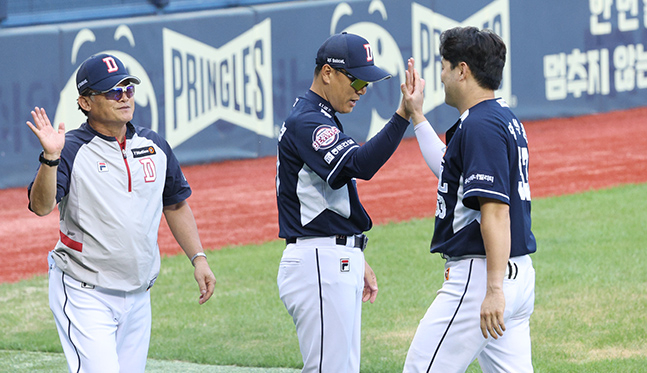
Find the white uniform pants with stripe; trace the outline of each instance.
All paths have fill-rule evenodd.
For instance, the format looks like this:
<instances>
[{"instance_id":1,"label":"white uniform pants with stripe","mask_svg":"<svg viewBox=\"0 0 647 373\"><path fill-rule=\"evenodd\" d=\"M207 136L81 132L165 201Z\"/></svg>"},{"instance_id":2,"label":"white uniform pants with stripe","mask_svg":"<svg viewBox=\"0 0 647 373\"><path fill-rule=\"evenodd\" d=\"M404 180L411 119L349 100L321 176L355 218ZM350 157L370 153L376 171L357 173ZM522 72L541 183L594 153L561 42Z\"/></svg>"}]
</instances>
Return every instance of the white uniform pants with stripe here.
<instances>
[{"instance_id":1,"label":"white uniform pants with stripe","mask_svg":"<svg viewBox=\"0 0 647 373\"><path fill-rule=\"evenodd\" d=\"M464 372L476 358L484 372L532 372L529 319L534 309L535 272L529 255L510 259L503 286L506 303L504 314L505 331L502 337L495 340L490 336L483 338L480 327L480 308L486 292L486 283L487 275L485 258L472 258L446 262L445 282L423 318L420 322L405 361L404 372Z\"/></svg>"},{"instance_id":2,"label":"white uniform pants with stripe","mask_svg":"<svg viewBox=\"0 0 647 373\"><path fill-rule=\"evenodd\" d=\"M330 244L330 240L313 238L294 244L289 244L284 251L277 278L280 297L295 324L304 366L302 372L358 373L360 365L361 315L362 303L361 299L364 285L364 256L362 251L358 248Z\"/></svg>"},{"instance_id":3,"label":"white uniform pants with stripe","mask_svg":"<svg viewBox=\"0 0 647 373\"><path fill-rule=\"evenodd\" d=\"M49 300L70 372L123 372L144 372L147 358L151 329L151 316L150 291L131 293L102 289L84 284L63 273L49 257Z\"/></svg>"}]
</instances>

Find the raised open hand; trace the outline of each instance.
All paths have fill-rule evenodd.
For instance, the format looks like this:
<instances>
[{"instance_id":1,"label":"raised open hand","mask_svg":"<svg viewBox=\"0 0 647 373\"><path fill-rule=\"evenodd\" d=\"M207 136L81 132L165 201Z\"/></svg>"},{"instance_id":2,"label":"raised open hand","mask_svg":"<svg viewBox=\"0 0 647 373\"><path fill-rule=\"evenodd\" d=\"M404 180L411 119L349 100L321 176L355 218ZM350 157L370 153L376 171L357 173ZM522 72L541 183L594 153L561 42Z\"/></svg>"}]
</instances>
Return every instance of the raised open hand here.
<instances>
[{"instance_id":1,"label":"raised open hand","mask_svg":"<svg viewBox=\"0 0 647 373\"><path fill-rule=\"evenodd\" d=\"M65 142L65 127L64 123L60 123L57 130L53 128L44 108L35 107L31 112L34 122L27 121L26 123L38 138L44 151L46 158L51 159L55 159L59 157Z\"/></svg>"},{"instance_id":2,"label":"raised open hand","mask_svg":"<svg viewBox=\"0 0 647 373\"><path fill-rule=\"evenodd\" d=\"M423 108L424 94L425 80L421 78L418 72L414 67L414 58L409 58L408 63L408 67L405 73L405 83L401 84L401 91L403 95L401 104L397 113L407 119L413 119L414 124L424 121Z\"/></svg>"}]
</instances>

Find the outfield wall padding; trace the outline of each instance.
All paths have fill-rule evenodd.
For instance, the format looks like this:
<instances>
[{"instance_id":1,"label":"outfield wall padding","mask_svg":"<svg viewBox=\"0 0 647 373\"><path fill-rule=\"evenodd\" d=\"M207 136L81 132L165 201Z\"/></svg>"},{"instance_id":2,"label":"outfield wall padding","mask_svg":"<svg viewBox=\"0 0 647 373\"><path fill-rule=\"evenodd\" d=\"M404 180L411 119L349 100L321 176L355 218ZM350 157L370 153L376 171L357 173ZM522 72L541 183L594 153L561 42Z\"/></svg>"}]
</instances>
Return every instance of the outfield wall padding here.
<instances>
[{"instance_id":1,"label":"outfield wall padding","mask_svg":"<svg viewBox=\"0 0 647 373\"><path fill-rule=\"evenodd\" d=\"M573 116L639 107L647 103L647 54L643 44L647 37L647 16L641 0L572 2L557 0L537 2L513 2L509 0L421 1L310 1L66 24L0 29L0 188L26 186L36 172L40 144L25 124L34 106L45 107L54 123L64 122L69 130L78 127L85 119L76 107L75 71L83 60L94 53L105 52L116 54L143 83L137 88L134 123L155 129L168 140L183 165L275 155L276 136L296 97L306 92L312 80L315 52L329 35L344 31L360 34L369 40L376 63L394 76L389 80L372 85L351 114L341 116L346 131L358 141L366 141L385 124L398 106L407 58L413 56L426 84L425 113L439 133L455 122L458 112L444 104L444 92L439 80L440 64L437 41L442 30L463 24L490 28L503 37L509 47L503 81L497 94L506 99L522 120Z\"/></svg>"}]
</instances>

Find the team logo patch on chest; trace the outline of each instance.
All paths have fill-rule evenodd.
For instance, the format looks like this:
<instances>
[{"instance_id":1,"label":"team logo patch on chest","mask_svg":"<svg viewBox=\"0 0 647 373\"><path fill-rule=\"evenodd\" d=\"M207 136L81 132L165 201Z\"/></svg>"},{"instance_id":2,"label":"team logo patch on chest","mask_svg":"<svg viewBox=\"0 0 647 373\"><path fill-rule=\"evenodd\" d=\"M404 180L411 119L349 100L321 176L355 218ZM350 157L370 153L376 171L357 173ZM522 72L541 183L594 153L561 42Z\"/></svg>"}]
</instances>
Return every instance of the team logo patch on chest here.
<instances>
[{"instance_id":1,"label":"team logo patch on chest","mask_svg":"<svg viewBox=\"0 0 647 373\"><path fill-rule=\"evenodd\" d=\"M340 130L336 127L328 125L321 125L314 130L312 140L312 145L316 152L321 149L327 149L333 146L338 141L339 137Z\"/></svg>"},{"instance_id":2,"label":"team logo patch on chest","mask_svg":"<svg viewBox=\"0 0 647 373\"><path fill-rule=\"evenodd\" d=\"M147 146L149 147L138 148L132 149L133 157L136 158L144 157L156 154L156 149L152 146Z\"/></svg>"},{"instance_id":3,"label":"team logo patch on chest","mask_svg":"<svg viewBox=\"0 0 647 373\"><path fill-rule=\"evenodd\" d=\"M349 258L341 258L340 261L340 272L350 272L350 262Z\"/></svg>"}]
</instances>

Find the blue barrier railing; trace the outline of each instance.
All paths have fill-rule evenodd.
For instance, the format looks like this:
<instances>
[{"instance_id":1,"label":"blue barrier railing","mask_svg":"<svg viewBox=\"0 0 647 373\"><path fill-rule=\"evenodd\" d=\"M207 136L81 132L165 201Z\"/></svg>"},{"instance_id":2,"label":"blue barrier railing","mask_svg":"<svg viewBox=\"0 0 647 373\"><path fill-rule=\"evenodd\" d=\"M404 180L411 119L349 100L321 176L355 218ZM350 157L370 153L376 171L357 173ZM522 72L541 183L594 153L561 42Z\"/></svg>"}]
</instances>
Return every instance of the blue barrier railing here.
<instances>
[{"instance_id":1,"label":"blue barrier railing","mask_svg":"<svg viewBox=\"0 0 647 373\"><path fill-rule=\"evenodd\" d=\"M110 19L194 11L201 10L226 8L284 2L292 0L286 0L281 1L275 0L115 0L108 3L102 0L60 0L53 2L49 0L6 0L0 2L0 28L7 28L103 19Z\"/></svg>"}]
</instances>

